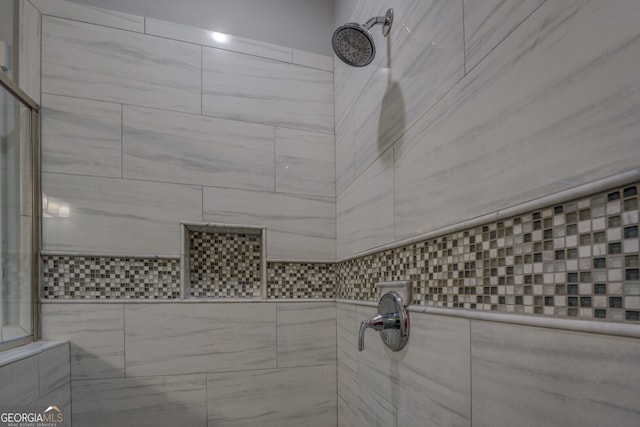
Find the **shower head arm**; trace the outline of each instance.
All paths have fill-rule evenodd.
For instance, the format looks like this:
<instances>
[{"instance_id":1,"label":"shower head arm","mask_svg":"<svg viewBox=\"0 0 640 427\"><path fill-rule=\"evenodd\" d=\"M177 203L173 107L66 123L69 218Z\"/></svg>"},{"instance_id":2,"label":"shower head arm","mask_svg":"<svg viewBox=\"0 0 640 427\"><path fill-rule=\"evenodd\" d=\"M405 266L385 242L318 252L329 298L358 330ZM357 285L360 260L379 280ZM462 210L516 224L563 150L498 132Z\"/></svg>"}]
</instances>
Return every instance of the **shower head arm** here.
<instances>
[{"instance_id":1,"label":"shower head arm","mask_svg":"<svg viewBox=\"0 0 640 427\"><path fill-rule=\"evenodd\" d=\"M370 19L366 22L365 26L368 30L374 26L378 24L382 24L382 32L385 37L389 34L393 20L394 16L393 9L389 8L384 16L377 16Z\"/></svg>"}]
</instances>

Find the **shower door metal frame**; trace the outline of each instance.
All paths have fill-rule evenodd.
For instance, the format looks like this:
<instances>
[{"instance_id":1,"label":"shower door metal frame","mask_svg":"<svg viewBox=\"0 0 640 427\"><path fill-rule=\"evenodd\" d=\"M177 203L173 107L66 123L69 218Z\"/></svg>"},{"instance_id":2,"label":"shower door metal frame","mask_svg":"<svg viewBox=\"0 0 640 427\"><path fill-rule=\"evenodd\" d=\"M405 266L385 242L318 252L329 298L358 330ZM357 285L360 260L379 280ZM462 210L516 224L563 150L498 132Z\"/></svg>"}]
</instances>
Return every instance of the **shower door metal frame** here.
<instances>
[{"instance_id":1,"label":"shower door metal frame","mask_svg":"<svg viewBox=\"0 0 640 427\"><path fill-rule=\"evenodd\" d=\"M40 150L40 139L39 118L40 110L39 105L12 80L7 77L4 73L0 71L0 87L4 88L12 96L27 107L30 112L30 121L29 138L31 158L31 201L32 205L31 244L31 286L32 328L31 335L4 343L0 343L0 351L6 350L36 341L40 338L40 318L39 314L40 292L40 252L41 230L41 197L40 164L41 155Z\"/></svg>"}]
</instances>

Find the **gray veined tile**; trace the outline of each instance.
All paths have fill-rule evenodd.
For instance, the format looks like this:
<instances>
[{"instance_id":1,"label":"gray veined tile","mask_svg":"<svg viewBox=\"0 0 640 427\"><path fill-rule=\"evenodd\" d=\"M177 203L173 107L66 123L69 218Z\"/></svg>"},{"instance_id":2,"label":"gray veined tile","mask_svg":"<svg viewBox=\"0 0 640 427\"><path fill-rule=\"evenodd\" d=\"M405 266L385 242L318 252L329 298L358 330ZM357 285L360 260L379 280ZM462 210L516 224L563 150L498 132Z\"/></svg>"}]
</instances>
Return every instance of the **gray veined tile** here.
<instances>
[{"instance_id":1,"label":"gray veined tile","mask_svg":"<svg viewBox=\"0 0 640 427\"><path fill-rule=\"evenodd\" d=\"M212 48L203 48L203 87L202 102L203 114L213 116L327 133L334 133L333 113L333 74L330 72Z\"/></svg>"},{"instance_id":2,"label":"gray veined tile","mask_svg":"<svg viewBox=\"0 0 640 427\"><path fill-rule=\"evenodd\" d=\"M338 258L343 258L393 241L394 232L393 217L393 150L388 150L357 178L337 199L337 228L338 232L337 253Z\"/></svg>"},{"instance_id":3,"label":"gray veined tile","mask_svg":"<svg viewBox=\"0 0 640 427\"><path fill-rule=\"evenodd\" d=\"M637 74L632 71L640 65L640 31L636 24L639 14L637 1L622 1L607 9L598 1L545 2L452 90L395 144L395 211L396 239L412 236L534 199L635 168L640 162L640 151L636 150L640 121ZM579 168L566 168L567 164L584 165Z\"/></svg>"},{"instance_id":4,"label":"gray veined tile","mask_svg":"<svg viewBox=\"0 0 640 427\"><path fill-rule=\"evenodd\" d=\"M263 225L267 227L267 258L272 259L286 259L335 260L335 202L333 198L305 195L300 195L205 187L204 195L203 221L247 225Z\"/></svg>"},{"instance_id":5,"label":"gray veined tile","mask_svg":"<svg viewBox=\"0 0 640 427\"><path fill-rule=\"evenodd\" d=\"M29 403L29 406L41 406L43 411L49 407L55 405L62 411L63 420L67 421L72 418L71 403L71 381L67 382L48 393L40 396L37 400Z\"/></svg>"},{"instance_id":6,"label":"gray veined tile","mask_svg":"<svg viewBox=\"0 0 640 427\"><path fill-rule=\"evenodd\" d=\"M370 389L362 385L357 378L349 373L344 374L339 368L338 375L338 425L346 427L396 427L396 409L385 397Z\"/></svg>"},{"instance_id":7,"label":"gray veined tile","mask_svg":"<svg viewBox=\"0 0 640 427\"><path fill-rule=\"evenodd\" d=\"M356 155L356 174L358 175L386 150L452 87L464 77L464 50L462 24L462 3L443 0L419 1L406 22L406 31L402 31L391 43L384 63L376 70L354 107Z\"/></svg>"},{"instance_id":8,"label":"gray veined tile","mask_svg":"<svg viewBox=\"0 0 640 427\"><path fill-rule=\"evenodd\" d=\"M28 0L32 3L44 14L69 19L132 31L144 32L144 17L83 4L64 0Z\"/></svg>"},{"instance_id":9,"label":"gray veined tile","mask_svg":"<svg viewBox=\"0 0 640 427\"><path fill-rule=\"evenodd\" d=\"M465 50L466 70L470 70L482 60L494 48L533 12L544 0L528 0L513 2L501 0L466 0L464 4Z\"/></svg>"},{"instance_id":10,"label":"gray veined tile","mask_svg":"<svg viewBox=\"0 0 640 427\"><path fill-rule=\"evenodd\" d=\"M125 338L126 344L126 374L132 377L142 376L252 369L276 368L276 308L274 304L244 303L216 304L189 304L139 304L125 306L126 324Z\"/></svg>"},{"instance_id":11,"label":"gray veined tile","mask_svg":"<svg viewBox=\"0 0 640 427\"><path fill-rule=\"evenodd\" d=\"M66 206L64 212L59 209L43 218L43 250L80 253L138 255L161 255L180 256L180 221L201 221L202 198L201 187L174 184L44 173L43 178L43 192L49 205Z\"/></svg>"},{"instance_id":12,"label":"gray veined tile","mask_svg":"<svg viewBox=\"0 0 640 427\"><path fill-rule=\"evenodd\" d=\"M2 380L2 387L0 387L0 401L4 405L26 405L35 400L39 397L38 355L35 355L0 367L0 377ZM10 383L13 386L5 386Z\"/></svg>"},{"instance_id":13,"label":"gray veined tile","mask_svg":"<svg viewBox=\"0 0 640 427\"><path fill-rule=\"evenodd\" d=\"M70 356L69 343L64 344L44 351L38 355L39 361L39 376L40 396L43 396L68 383L71 381L70 364Z\"/></svg>"},{"instance_id":14,"label":"gray veined tile","mask_svg":"<svg viewBox=\"0 0 640 427\"><path fill-rule=\"evenodd\" d=\"M384 345L376 332L368 330L365 339L365 351L358 353L358 379L362 385L384 397L389 396L392 404L400 411L420 417L424 427L437 427L445 425L467 427L471 425L470 366L470 350L469 321L465 319L430 315L419 313L410 313L411 335L407 346L399 352L393 352ZM363 320L377 312L375 308L358 306L357 310L358 320Z\"/></svg>"},{"instance_id":15,"label":"gray veined tile","mask_svg":"<svg viewBox=\"0 0 640 427\"><path fill-rule=\"evenodd\" d=\"M45 340L68 340L70 344L71 370L71 376L73 380L93 378L111 378L124 376L124 327L123 308L122 304L42 304L42 335Z\"/></svg>"},{"instance_id":16,"label":"gray veined tile","mask_svg":"<svg viewBox=\"0 0 640 427\"><path fill-rule=\"evenodd\" d=\"M259 190L274 191L274 129L270 126L139 107L124 106L123 115L123 173L125 178Z\"/></svg>"},{"instance_id":17,"label":"gray veined tile","mask_svg":"<svg viewBox=\"0 0 640 427\"><path fill-rule=\"evenodd\" d=\"M165 21L150 18L146 18L146 33L150 34L212 47L235 52L242 53L292 63L292 50L293 49L264 42L221 33Z\"/></svg>"},{"instance_id":18,"label":"gray veined tile","mask_svg":"<svg viewBox=\"0 0 640 427\"><path fill-rule=\"evenodd\" d=\"M520 426L561 425L569 427L591 425L635 426L640 418L640 411L638 407L638 383L640 379L640 363L637 356L640 351L640 344L636 339L477 321L472 321L472 389L474 426L506 427L516 425Z\"/></svg>"},{"instance_id":19,"label":"gray veined tile","mask_svg":"<svg viewBox=\"0 0 640 427\"><path fill-rule=\"evenodd\" d=\"M293 63L296 64L306 66L323 70L333 72L333 57L299 50L293 48Z\"/></svg>"},{"instance_id":20,"label":"gray veined tile","mask_svg":"<svg viewBox=\"0 0 640 427\"><path fill-rule=\"evenodd\" d=\"M353 112L351 111L346 118L339 123L336 121L337 124L335 138L336 163L335 167L336 173L336 194L340 195L355 179L355 127L353 117Z\"/></svg>"},{"instance_id":21,"label":"gray veined tile","mask_svg":"<svg viewBox=\"0 0 640 427\"><path fill-rule=\"evenodd\" d=\"M204 374L161 376L143 378L125 378L76 381L72 382L73 424L82 426L109 427L116 426L167 427L184 426L203 427L207 426L206 411L206 382Z\"/></svg>"},{"instance_id":22,"label":"gray veined tile","mask_svg":"<svg viewBox=\"0 0 640 427\"><path fill-rule=\"evenodd\" d=\"M34 100L40 104L40 83L41 77L40 73L41 69L40 65L41 51L41 15L35 7L28 1L20 1L20 22L19 55L18 80L20 88L24 91Z\"/></svg>"},{"instance_id":23,"label":"gray veined tile","mask_svg":"<svg viewBox=\"0 0 640 427\"><path fill-rule=\"evenodd\" d=\"M51 172L121 178L122 170L122 108L119 104L53 95L42 94L42 171Z\"/></svg>"},{"instance_id":24,"label":"gray veined tile","mask_svg":"<svg viewBox=\"0 0 640 427\"><path fill-rule=\"evenodd\" d=\"M277 192L283 192L333 197L335 193L335 147L333 135L283 128L276 128L275 133L276 167L275 175Z\"/></svg>"},{"instance_id":25,"label":"gray veined tile","mask_svg":"<svg viewBox=\"0 0 640 427\"><path fill-rule=\"evenodd\" d=\"M278 367L285 367L306 366L336 363L336 317L335 302L325 303L313 302L309 303L277 303L277 337Z\"/></svg>"},{"instance_id":26,"label":"gray veined tile","mask_svg":"<svg viewBox=\"0 0 640 427\"><path fill-rule=\"evenodd\" d=\"M80 95L85 98L195 113L201 113L201 47L192 44L100 26L46 16L43 19L42 92L61 95L76 96Z\"/></svg>"},{"instance_id":27,"label":"gray veined tile","mask_svg":"<svg viewBox=\"0 0 640 427\"><path fill-rule=\"evenodd\" d=\"M222 427L257 425L265 427L297 427L301 426L320 427L335 425L336 419L336 377L335 364L322 366L265 370L242 371L207 374L207 403L209 424Z\"/></svg>"}]
</instances>

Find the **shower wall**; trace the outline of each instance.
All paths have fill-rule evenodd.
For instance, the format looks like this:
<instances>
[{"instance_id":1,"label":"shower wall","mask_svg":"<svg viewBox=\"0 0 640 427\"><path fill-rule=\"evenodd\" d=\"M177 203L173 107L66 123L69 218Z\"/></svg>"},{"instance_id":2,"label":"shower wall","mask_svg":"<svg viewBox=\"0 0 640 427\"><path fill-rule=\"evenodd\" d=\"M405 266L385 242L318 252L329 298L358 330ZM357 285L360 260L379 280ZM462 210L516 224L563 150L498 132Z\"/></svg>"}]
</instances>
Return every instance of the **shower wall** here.
<instances>
[{"instance_id":1,"label":"shower wall","mask_svg":"<svg viewBox=\"0 0 640 427\"><path fill-rule=\"evenodd\" d=\"M640 418L634 401L638 379L636 301L637 202L616 212L627 218L628 235L606 230L604 252L591 251L591 238L598 230L587 217L596 200L614 203L624 184L636 187L638 178L640 114L638 69L640 55L639 4L631 0L616 1L605 6L596 1L532 1L508 2L494 0L374 2L364 0L338 2L341 20L363 22L393 6L396 16L389 39L372 29L379 55L371 66L356 69L335 61L337 220L338 301L338 408L340 426L514 426L612 424L633 426ZM354 349L358 323L375 313L376 280L413 280L414 290L409 346L397 354L387 351L374 332L367 332L363 353ZM585 209L579 245L590 248L566 250L573 258L564 266L565 234L547 237L538 226L560 212L572 202ZM577 293L590 291L604 273L603 284L619 294L603 306L607 322L633 321L627 325L571 320L566 316L595 318L590 298L566 304L565 284L582 280ZM592 258L598 253L614 268L616 252L629 262L617 273L595 272L602 264ZM614 185L579 195L568 190L608 178L623 177ZM621 227L613 208L593 220ZM611 317L622 297L629 298L628 317ZM523 204L567 190L563 197L547 204ZM523 224L527 235L520 241L506 229ZM525 265L508 261L511 255L523 255ZM505 209L524 214L500 217ZM495 313L491 311L510 311L543 315ZM545 239L563 246L547 248ZM527 244L541 249L526 253ZM578 238L567 234L566 244ZM351 16L343 13L351 5Z\"/></svg>"},{"instance_id":2,"label":"shower wall","mask_svg":"<svg viewBox=\"0 0 640 427\"><path fill-rule=\"evenodd\" d=\"M231 36L223 40L209 31L57 0L31 1L42 14L42 86L43 300L41 307L42 336L46 340L69 340L71 361L71 393L74 425L247 425L258 421L262 425L335 425L337 414L336 387L335 302L331 299L289 301L233 299L175 301L181 249L180 222L202 222L266 226L269 291L275 297L324 295L325 288L296 278L301 275L327 276L327 262L335 261L335 196L333 120L333 63L330 57Z\"/></svg>"}]
</instances>

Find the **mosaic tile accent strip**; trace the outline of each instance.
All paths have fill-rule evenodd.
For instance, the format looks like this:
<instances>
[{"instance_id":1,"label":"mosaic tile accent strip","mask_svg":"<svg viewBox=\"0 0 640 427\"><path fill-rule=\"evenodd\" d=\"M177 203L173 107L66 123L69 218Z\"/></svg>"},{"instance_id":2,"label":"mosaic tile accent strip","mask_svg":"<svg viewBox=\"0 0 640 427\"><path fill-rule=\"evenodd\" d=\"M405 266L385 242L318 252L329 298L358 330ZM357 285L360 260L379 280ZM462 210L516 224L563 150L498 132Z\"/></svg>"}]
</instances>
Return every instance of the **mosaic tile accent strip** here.
<instances>
[{"instance_id":1,"label":"mosaic tile accent strip","mask_svg":"<svg viewBox=\"0 0 640 427\"><path fill-rule=\"evenodd\" d=\"M215 298L236 297L261 297L261 235L252 234L196 231L189 230L190 295L194 297L211 297Z\"/></svg>"},{"instance_id":2,"label":"mosaic tile accent strip","mask_svg":"<svg viewBox=\"0 0 640 427\"><path fill-rule=\"evenodd\" d=\"M268 278L267 291L267 297L271 299L294 298L334 298L336 294L335 268L337 264L331 263L301 263L267 262L267 269Z\"/></svg>"},{"instance_id":3,"label":"mosaic tile accent strip","mask_svg":"<svg viewBox=\"0 0 640 427\"><path fill-rule=\"evenodd\" d=\"M43 274L42 293L42 298L46 300L67 299L90 299L94 300L123 299L180 299L179 273L180 263L178 259L136 258L114 257L68 256L46 255L42 257L42 270Z\"/></svg>"},{"instance_id":4,"label":"mosaic tile accent strip","mask_svg":"<svg viewBox=\"0 0 640 427\"><path fill-rule=\"evenodd\" d=\"M414 304L420 305L548 315L553 316L626 322L640 322L640 276L638 224L638 183L482 226L446 235L441 237L343 262L337 265L338 298L376 301L375 283L381 281L410 279L413 283Z\"/></svg>"}]
</instances>

